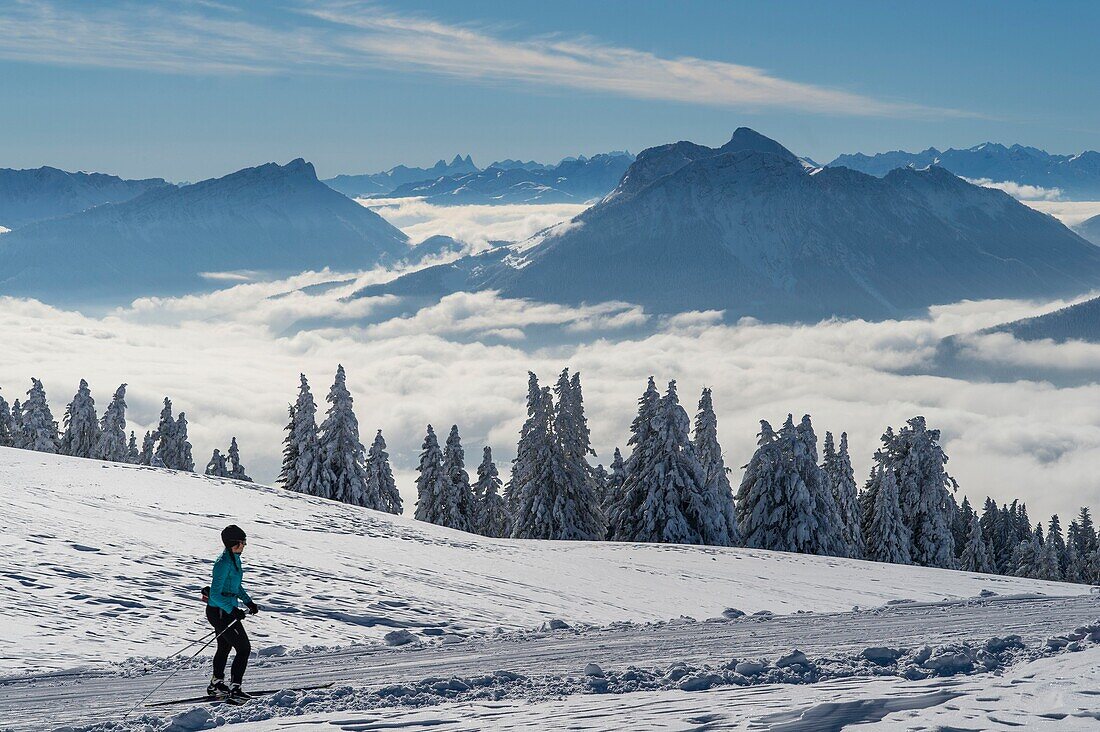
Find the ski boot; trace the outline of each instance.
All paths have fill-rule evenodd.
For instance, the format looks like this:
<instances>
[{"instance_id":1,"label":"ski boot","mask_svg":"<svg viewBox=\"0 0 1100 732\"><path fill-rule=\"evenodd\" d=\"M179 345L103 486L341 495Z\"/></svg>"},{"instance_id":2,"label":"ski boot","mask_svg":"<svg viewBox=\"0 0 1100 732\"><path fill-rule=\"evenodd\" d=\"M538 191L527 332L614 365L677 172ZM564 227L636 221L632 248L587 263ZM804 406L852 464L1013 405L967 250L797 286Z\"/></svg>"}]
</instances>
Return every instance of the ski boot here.
<instances>
[{"instance_id":1,"label":"ski boot","mask_svg":"<svg viewBox=\"0 0 1100 732\"><path fill-rule=\"evenodd\" d=\"M208 696L219 699L227 698L230 694L231 690L224 680L216 677L212 677L206 691Z\"/></svg>"},{"instance_id":2,"label":"ski boot","mask_svg":"<svg viewBox=\"0 0 1100 732\"><path fill-rule=\"evenodd\" d=\"M224 699L227 703L237 705L243 705L253 698L253 697L242 689L240 683L232 683L229 688L229 694Z\"/></svg>"}]
</instances>

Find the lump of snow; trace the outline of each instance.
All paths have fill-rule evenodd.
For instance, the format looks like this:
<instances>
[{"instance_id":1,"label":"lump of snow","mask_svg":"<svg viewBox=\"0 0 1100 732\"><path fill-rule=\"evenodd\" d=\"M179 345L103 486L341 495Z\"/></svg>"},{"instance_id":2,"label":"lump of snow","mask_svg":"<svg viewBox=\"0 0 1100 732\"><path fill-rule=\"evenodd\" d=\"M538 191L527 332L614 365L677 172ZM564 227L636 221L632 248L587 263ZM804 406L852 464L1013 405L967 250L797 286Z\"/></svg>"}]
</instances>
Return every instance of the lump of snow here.
<instances>
[{"instance_id":1,"label":"lump of snow","mask_svg":"<svg viewBox=\"0 0 1100 732\"><path fill-rule=\"evenodd\" d=\"M690 673L690 669L682 662L678 662L669 667L669 668L664 677L670 681L677 682Z\"/></svg>"},{"instance_id":2,"label":"lump of snow","mask_svg":"<svg viewBox=\"0 0 1100 732\"><path fill-rule=\"evenodd\" d=\"M700 691L705 690L721 682L721 677L713 673L701 672L697 672L682 679L679 684L680 691Z\"/></svg>"},{"instance_id":3,"label":"lump of snow","mask_svg":"<svg viewBox=\"0 0 1100 732\"><path fill-rule=\"evenodd\" d=\"M216 724L208 709L199 707L177 715L171 719L171 724L166 728L164 732L194 732L198 730L212 729Z\"/></svg>"},{"instance_id":4,"label":"lump of snow","mask_svg":"<svg viewBox=\"0 0 1100 732\"><path fill-rule=\"evenodd\" d=\"M958 646L947 646L936 649L932 654L922 665L926 668L934 671L941 676L948 676L961 673L967 673L973 669L974 661L974 655L969 648Z\"/></svg>"},{"instance_id":5,"label":"lump of snow","mask_svg":"<svg viewBox=\"0 0 1100 732\"><path fill-rule=\"evenodd\" d=\"M799 665L809 666L810 662L804 653L797 649L782 657L776 661L776 667L783 668Z\"/></svg>"},{"instance_id":6,"label":"lump of snow","mask_svg":"<svg viewBox=\"0 0 1100 732\"><path fill-rule=\"evenodd\" d=\"M984 643L983 648L987 653L1001 653L1009 649L1024 648L1020 635L1011 635L1003 638L999 637L994 637L990 638Z\"/></svg>"},{"instance_id":7,"label":"lump of snow","mask_svg":"<svg viewBox=\"0 0 1100 732\"><path fill-rule=\"evenodd\" d=\"M416 636L406 629L399 629L388 633L383 636L383 640L387 646L400 646L410 643L417 642Z\"/></svg>"},{"instance_id":8,"label":"lump of snow","mask_svg":"<svg viewBox=\"0 0 1100 732\"><path fill-rule=\"evenodd\" d=\"M441 636L446 632L441 628L425 628L421 630L421 634L425 636Z\"/></svg>"},{"instance_id":9,"label":"lump of snow","mask_svg":"<svg viewBox=\"0 0 1100 732\"><path fill-rule=\"evenodd\" d=\"M284 645L275 645L259 649L258 654L261 657L280 657L286 655L288 648Z\"/></svg>"},{"instance_id":10,"label":"lump of snow","mask_svg":"<svg viewBox=\"0 0 1100 732\"><path fill-rule=\"evenodd\" d=\"M571 626L563 620L555 618L550 620L547 625L549 630L567 630L571 628Z\"/></svg>"},{"instance_id":11,"label":"lump of snow","mask_svg":"<svg viewBox=\"0 0 1100 732\"><path fill-rule=\"evenodd\" d=\"M1070 641L1065 638L1055 636L1047 639L1046 644L1047 648L1054 650L1060 650L1069 645Z\"/></svg>"},{"instance_id":12,"label":"lump of snow","mask_svg":"<svg viewBox=\"0 0 1100 732\"><path fill-rule=\"evenodd\" d=\"M728 608L722 612L722 616L728 619L736 619L744 616L746 614L744 612L734 608Z\"/></svg>"},{"instance_id":13,"label":"lump of snow","mask_svg":"<svg viewBox=\"0 0 1100 732\"><path fill-rule=\"evenodd\" d=\"M601 667L597 663L591 662L584 667L584 675L588 677L603 677L604 673Z\"/></svg>"},{"instance_id":14,"label":"lump of snow","mask_svg":"<svg viewBox=\"0 0 1100 732\"><path fill-rule=\"evenodd\" d=\"M748 677L755 676L763 672L766 668L766 664L760 661L745 660L738 663L734 666L734 671L738 674Z\"/></svg>"},{"instance_id":15,"label":"lump of snow","mask_svg":"<svg viewBox=\"0 0 1100 732\"><path fill-rule=\"evenodd\" d=\"M606 693L610 684L609 680L605 678L592 676L586 679L586 684L589 690L594 693Z\"/></svg>"},{"instance_id":16,"label":"lump of snow","mask_svg":"<svg viewBox=\"0 0 1100 732\"><path fill-rule=\"evenodd\" d=\"M916 602L912 599L904 598L898 599L892 599L887 601L884 605L890 606L906 604L910 604Z\"/></svg>"},{"instance_id":17,"label":"lump of snow","mask_svg":"<svg viewBox=\"0 0 1100 732\"><path fill-rule=\"evenodd\" d=\"M987 589L983 589L979 594L979 597L983 598L996 596L998 594L995 592Z\"/></svg>"},{"instance_id":18,"label":"lump of snow","mask_svg":"<svg viewBox=\"0 0 1100 732\"><path fill-rule=\"evenodd\" d=\"M886 647L868 647L862 651L861 656L868 661L880 666L886 666L895 663L902 654L902 650Z\"/></svg>"}]
</instances>

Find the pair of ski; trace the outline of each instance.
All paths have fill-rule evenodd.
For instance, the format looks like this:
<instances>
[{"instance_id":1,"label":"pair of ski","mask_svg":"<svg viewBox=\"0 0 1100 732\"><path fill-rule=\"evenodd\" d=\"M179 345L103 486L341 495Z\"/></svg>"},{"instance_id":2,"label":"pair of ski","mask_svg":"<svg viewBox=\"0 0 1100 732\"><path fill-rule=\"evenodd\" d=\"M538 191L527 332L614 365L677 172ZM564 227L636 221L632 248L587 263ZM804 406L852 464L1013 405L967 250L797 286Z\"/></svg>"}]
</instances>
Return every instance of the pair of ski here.
<instances>
[{"instance_id":1,"label":"pair of ski","mask_svg":"<svg viewBox=\"0 0 1100 732\"><path fill-rule=\"evenodd\" d=\"M241 702L231 702L221 696L203 695L194 697L155 702L146 704L145 707L159 707L190 703L194 704L211 703L220 703L240 706L248 703L248 699ZM252 698L258 698L275 694L281 691L302 691L324 689L333 686L333 681L322 684L261 690L248 692Z\"/></svg>"}]
</instances>

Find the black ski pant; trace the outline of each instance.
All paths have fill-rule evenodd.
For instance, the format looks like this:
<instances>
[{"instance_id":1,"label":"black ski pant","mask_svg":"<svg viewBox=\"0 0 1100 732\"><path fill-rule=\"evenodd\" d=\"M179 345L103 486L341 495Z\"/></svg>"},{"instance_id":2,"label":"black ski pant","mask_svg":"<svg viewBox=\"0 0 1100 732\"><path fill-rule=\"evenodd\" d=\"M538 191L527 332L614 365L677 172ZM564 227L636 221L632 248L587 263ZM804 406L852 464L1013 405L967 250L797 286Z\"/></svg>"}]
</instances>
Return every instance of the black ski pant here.
<instances>
[{"instance_id":1,"label":"black ski pant","mask_svg":"<svg viewBox=\"0 0 1100 732\"><path fill-rule=\"evenodd\" d=\"M231 683L241 683L248 663L251 647L243 622L238 621L234 623L231 615L216 607L206 606L206 617L217 633L217 647L213 661L213 676L219 679L223 679L230 649L235 650L235 655L231 670Z\"/></svg>"}]
</instances>

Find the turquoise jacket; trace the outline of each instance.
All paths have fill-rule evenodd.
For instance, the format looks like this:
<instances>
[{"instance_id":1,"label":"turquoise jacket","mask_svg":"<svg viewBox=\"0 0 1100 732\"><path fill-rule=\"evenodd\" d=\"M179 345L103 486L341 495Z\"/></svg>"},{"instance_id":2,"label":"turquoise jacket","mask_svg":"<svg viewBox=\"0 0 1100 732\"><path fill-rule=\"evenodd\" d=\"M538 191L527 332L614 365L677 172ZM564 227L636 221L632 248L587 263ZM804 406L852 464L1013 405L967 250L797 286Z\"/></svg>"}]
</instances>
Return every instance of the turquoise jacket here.
<instances>
[{"instance_id":1,"label":"turquoise jacket","mask_svg":"<svg viewBox=\"0 0 1100 732\"><path fill-rule=\"evenodd\" d=\"M238 607L238 600L242 600L246 603L253 601L242 585L243 573L243 567L240 560L240 556L231 552L227 548L214 563L208 605L218 608L229 614Z\"/></svg>"}]
</instances>

